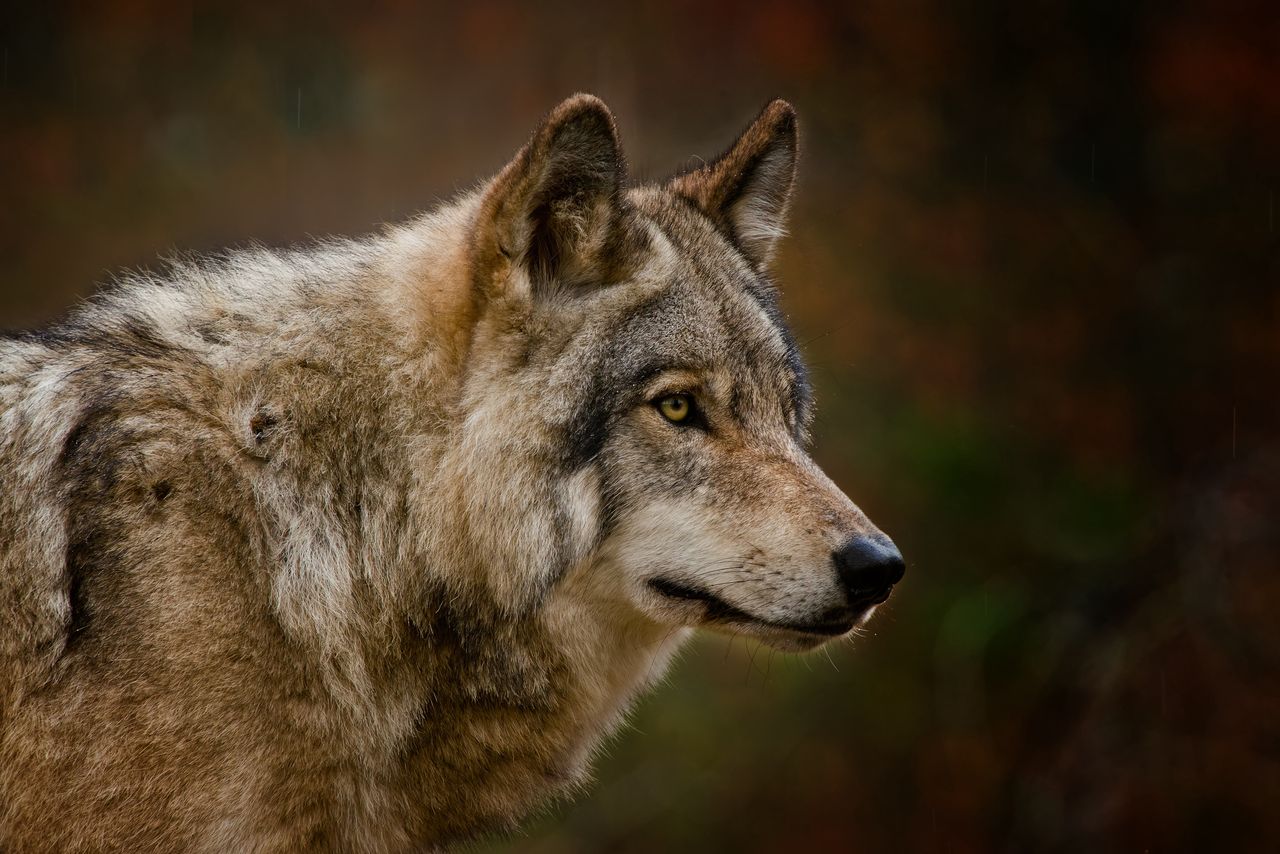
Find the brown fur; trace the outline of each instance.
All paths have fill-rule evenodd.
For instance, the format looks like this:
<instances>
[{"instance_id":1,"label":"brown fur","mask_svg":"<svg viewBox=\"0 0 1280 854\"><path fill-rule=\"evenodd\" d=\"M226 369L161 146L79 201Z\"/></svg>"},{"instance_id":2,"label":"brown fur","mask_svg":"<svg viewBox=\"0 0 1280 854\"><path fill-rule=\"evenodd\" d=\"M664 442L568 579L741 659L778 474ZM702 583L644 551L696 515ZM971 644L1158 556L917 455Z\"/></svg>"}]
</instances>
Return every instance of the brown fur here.
<instances>
[{"instance_id":1,"label":"brown fur","mask_svg":"<svg viewBox=\"0 0 1280 854\"><path fill-rule=\"evenodd\" d=\"M790 649L809 648L871 611L848 603L831 567L831 551L853 534L879 534L801 449L809 407L802 369L762 270L790 193L796 142L791 107L775 101L722 160L669 186L628 189L614 121L598 99L577 95L558 107L497 178L441 210L373 237L285 253L254 250L194 264L177 260L165 279L135 276L46 331L0 340L0 850L421 850L512 824L548 798L583 782L591 754L695 625L735 629ZM649 403L674 389L696 395L714 431L672 426Z\"/></svg>"}]
</instances>

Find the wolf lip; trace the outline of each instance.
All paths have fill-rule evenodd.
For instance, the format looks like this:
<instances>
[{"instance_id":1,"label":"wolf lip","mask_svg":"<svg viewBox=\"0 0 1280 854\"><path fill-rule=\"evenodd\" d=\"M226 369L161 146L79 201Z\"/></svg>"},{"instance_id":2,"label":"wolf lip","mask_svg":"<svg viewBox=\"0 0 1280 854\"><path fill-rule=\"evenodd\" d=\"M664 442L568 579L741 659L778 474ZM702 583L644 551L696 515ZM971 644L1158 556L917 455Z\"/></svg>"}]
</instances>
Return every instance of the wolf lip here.
<instances>
[{"instance_id":1,"label":"wolf lip","mask_svg":"<svg viewBox=\"0 0 1280 854\"><path fill-rule=\"evenodd\" d=\"M715 594L702 589L664 578L648 579L647 585L657 593L669 599L701 603L705 608L706 623L744 623L771 629L801 634L833 637L847 633L856 623L856 615L850 615L846 618L815 623L798 623L773 621L754 616L730 604Z\"/></svg>"},{"instance_id":2,"label":"wolf lip","mask_svg":"<svg viewBox=\"0 0 1280 854\"><path fill-rule=\"evenodd\" d=\"M853 606L859 608L867 608L884 603L890 598L893 590L893 585L889 585L879 589L867 591L856 591L853 595Z\"/></svg>"}]
</instances>

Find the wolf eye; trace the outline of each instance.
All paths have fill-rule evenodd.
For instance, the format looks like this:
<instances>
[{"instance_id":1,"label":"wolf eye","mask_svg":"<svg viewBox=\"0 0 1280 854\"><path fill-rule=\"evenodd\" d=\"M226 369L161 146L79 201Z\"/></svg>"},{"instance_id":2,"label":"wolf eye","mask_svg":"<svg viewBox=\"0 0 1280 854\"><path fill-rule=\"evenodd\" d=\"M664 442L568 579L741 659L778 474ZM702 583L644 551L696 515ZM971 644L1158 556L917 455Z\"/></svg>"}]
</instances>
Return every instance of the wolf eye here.
<instances>
[{"instance_id":1,"label":"wolf eye","mask_svg":"<svg viewBox=\"0 0 1280 854\"><path fill-rule=\"evenodd\" d=\"M656 401L657 408L668 421L678 424L689 422L695 410L695 406L691 396L687 394L674 394L663 397Z\"/></svg>"}]
</instances>

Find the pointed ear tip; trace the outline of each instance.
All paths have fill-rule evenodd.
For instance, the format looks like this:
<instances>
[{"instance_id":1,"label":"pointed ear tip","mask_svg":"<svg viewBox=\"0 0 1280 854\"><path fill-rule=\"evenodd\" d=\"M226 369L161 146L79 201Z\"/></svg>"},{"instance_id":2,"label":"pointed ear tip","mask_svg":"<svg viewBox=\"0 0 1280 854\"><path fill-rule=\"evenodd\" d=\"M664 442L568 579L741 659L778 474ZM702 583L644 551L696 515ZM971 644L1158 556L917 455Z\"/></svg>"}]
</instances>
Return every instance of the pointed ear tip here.
<instances>
[{"instance_id":1,"label":"pointed ear tip","mask_svg":"<svg viewBox=\"0 0 1280 854\"><path fill-rule=\"evenodd\" d=\"M782 98L773 98L765 106L764 112L774 115L781 116L788 116L794 118L795 114L795 108L790 102Z\"/></svg>"},{"instance_id":2,"label":"pointed ear tip","mask_svg":"<svg viewBox=\"0 0 1280 854\"><path fill-rule=\"evenodd\" d=\"M548 115L544 124L547 128L560 127L572 124L597 124L616 138L617 134L616 122L612 113L602 99L594 95L580 92L568 97L556 106Z\"/></svg>"},{"instance_id":3,"label":"pointed ear tip","mask_svg":"<svg viewBox=\"0 0 1280 854\"><path fill-rule=\"evenodd\" d=\"M768 123L775 132L789 133L795 136L797 121L797 115L794 106L789 102L780 98L775 98L768 103L762 111L760 119Z\"/></svg>"}]
</instances>

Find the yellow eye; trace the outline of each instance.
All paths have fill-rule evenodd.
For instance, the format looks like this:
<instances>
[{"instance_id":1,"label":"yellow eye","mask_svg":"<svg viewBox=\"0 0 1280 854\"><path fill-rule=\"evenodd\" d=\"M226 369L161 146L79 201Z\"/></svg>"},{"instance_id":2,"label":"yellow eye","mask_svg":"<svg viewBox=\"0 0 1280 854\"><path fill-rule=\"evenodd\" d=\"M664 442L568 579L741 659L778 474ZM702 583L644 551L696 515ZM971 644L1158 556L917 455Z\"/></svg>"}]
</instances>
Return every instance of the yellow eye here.
<instances>
[{"instance_id":1,"label":"yellow eye","mask_svg":"<svg viewBox=\"0 0 1280 854\"><path fill-rule=\"evenodd\" d=\"M658 401L658 408L664 417L674 423L681 423L688 419L693 410L693 406L690 396L685 394L668 395Z\"/></svg>"}]
</instances>

